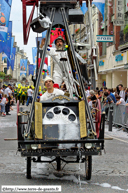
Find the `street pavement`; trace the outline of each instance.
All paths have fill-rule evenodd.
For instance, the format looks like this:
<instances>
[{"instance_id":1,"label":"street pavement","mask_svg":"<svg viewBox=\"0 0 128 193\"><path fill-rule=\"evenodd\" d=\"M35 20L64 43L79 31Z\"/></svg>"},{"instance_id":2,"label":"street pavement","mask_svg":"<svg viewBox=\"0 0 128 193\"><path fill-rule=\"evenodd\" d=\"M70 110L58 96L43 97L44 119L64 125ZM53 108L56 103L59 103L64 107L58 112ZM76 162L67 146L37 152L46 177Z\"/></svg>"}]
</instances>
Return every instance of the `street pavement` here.
<instances>
[{"instance_id":1,"label":"street pavement","mask_svg":"<svg viewBox=\"0 0 128 193\"><path fill-rule=\"evenodd\" d=\"M113 131L111 132L108 131L108 124L105 125L105 138L113 138L110 140L105 140L105 152L100 156L93 156L93 163L92 177L90 181L86 181L84 176L85 170L84 164L69 164L60 172L55 171L51 164L41 163L32 163L32 179L28 180L25 176L26 170L26 160L20 154L17 150L17 141L4 141L4 138L17 138L17 128L16 124L17 116L17 107L13 106L14 110L10 112L11 114L10 116L0 117L0 185L61 185L62 193L72 193L70 192L79 193L77 192L83 193L87 192L92 193L94 192L99 193L105 193L128 192L128 133L113 127ZM25 109L23 110L28 110L30 107L21 106Z\"/></svg>"}]
</instances>

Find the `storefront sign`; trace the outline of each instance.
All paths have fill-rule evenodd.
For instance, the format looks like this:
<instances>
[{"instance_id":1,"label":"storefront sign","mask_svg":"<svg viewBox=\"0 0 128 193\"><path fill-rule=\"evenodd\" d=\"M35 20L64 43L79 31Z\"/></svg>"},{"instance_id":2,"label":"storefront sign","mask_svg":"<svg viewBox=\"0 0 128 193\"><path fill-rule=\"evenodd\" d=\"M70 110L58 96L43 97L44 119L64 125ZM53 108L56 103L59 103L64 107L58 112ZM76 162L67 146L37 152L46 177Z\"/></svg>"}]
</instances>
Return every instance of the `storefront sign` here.
<instances>
[{"instance_id":1,"label":"storefront sign","mask_svg":"<svg viewBox=\"0 0 128 193\"><path fill-rule=\"evenodd\" d=\"M120 26L125 25L124 18L124 1L122 0L117 0L116 3L116 18L113 22L114 25L116 26Z\"/></svg>"},{"instance_id":2,"label":"storefront sign","mask_svg":"<svg viewBox=\"0 0 128 193\"><path fill-rule=\"evenodd\" d=\"M113 36L109 35L97 35L96 37L96 41L99 42L113 42Z\"/></svg>"},{"instance_id":3,"label":"storefront sign","mask_svg":"<svg viewBox=\"0 0 128 193\"><path fill-rule=\"evenodd\" d=\"M104 62L103 61L99 61L99 66L103 66L104 64Z\"/></svg>"},{"instance_id":4,"label":"storefront sign","mask_svg":"<svg viewBox=\"0 0 128 193\"><path fill-rule=\"evenodd\" d=\"M115 61L118 62L123 60L123 56L120 54L121 55L117 55L115 58Z\"/></svg>"}]
</instances>

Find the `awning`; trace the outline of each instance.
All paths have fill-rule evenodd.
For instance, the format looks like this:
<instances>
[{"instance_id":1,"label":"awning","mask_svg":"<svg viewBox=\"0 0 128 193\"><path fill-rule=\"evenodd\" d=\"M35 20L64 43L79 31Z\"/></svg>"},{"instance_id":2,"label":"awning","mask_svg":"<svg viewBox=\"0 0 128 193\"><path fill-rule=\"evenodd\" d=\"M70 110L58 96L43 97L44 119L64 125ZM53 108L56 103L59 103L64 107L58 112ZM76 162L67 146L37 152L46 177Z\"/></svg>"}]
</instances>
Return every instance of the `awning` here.
<instances>
[{"instance_id":1,"label":"awning","mask_svg":"<svg viewBox=\"0 0 128 193\"><path fill-rule=\"evenodd\" d=\"M124 69L124 65L122 66L113 68L100 71L97 73L103 73L115 70Z\"/></svg>"}]
</instances>

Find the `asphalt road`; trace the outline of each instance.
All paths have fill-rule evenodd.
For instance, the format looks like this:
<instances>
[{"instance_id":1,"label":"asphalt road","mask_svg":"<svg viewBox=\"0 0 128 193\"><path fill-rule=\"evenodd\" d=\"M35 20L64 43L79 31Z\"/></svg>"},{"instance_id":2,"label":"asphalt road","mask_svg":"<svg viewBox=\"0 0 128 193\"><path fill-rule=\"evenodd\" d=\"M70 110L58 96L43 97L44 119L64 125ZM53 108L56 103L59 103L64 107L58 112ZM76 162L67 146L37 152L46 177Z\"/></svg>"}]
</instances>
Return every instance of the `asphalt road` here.
<instances>
[{"instance_id":1,"label":"asphalt road","mask_svg":"<svg viewBox=\"0 0 128 193\"><path fill-rule=\"evenodd\" d=\"M0 117L0 185L40 185L61 185L62 193L79 193L77 192L83 193L87 192L92 193L105 193L128 192L128 133L116 130L114 127L112 132L108 132L108 126L106 125L105 133L105 137L112 137L114 140L105 140L105 147L106 155L103 151L103 156L93 156L93 165L92 178L90 181L86 181L84 176L85 170L84 164L69 164L60 172L55 171L51 164L32 163L32 179L28 180L25 176L26 168L26 160L20 154L17 150L17 141L4 141L4 138L17 138L16 115L16 106L13 106L14 110L12 111L10 116Z\"/></svg>"}]
</instances>

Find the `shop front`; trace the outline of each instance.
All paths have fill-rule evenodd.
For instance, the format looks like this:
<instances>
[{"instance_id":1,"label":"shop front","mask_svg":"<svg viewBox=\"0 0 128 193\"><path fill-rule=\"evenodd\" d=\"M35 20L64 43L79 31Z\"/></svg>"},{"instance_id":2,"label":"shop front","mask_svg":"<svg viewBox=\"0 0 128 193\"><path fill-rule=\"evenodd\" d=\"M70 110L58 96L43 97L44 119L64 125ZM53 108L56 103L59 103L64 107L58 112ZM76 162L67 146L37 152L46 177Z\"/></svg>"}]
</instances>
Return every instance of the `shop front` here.
<instances>
[{"instance_id":1,"label":"shop front","mask_svg":"<svg viewBox=\"0 0 128 193\"><path fill-rule=\"evenodd\" d=\"M111 88L117 88L115 87L119 84L121 84L125 87L128 87L128 56L128 52L122 53L119 52L115 53L111 51L114 50L113 46L112 46L108 48L107 49L106 56L103 58L99 60L99 64L98 81L98 86L100 87L104 84L102 84L105 80L106 84L106 87Z\"/></svg>"}]
</instances>

